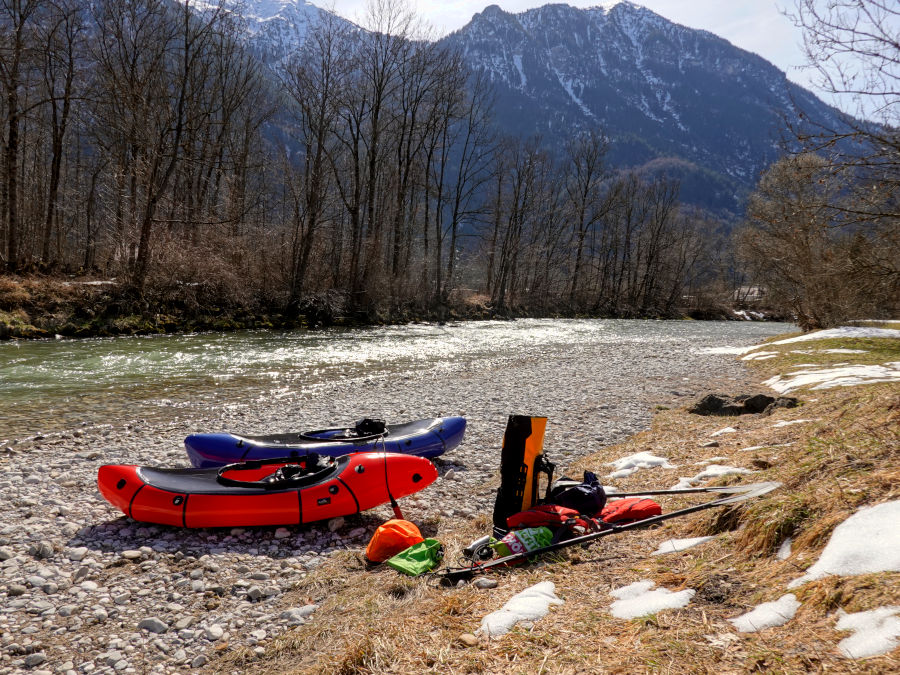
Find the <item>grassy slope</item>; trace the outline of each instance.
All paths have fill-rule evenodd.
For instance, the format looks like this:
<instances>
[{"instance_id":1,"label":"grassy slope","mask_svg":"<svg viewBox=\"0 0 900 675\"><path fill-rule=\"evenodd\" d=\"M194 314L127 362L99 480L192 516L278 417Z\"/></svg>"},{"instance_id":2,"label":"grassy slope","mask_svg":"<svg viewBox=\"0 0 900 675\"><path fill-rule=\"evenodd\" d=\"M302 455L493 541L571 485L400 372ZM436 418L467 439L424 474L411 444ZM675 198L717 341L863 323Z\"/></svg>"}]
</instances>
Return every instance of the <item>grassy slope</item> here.
<instances>
[{"instance_id":1,"label":"grassy slope","mask_svg":"<svg viewBox=\"0 0 900 675\"><path fill-rule=\"evenodd\" d=\"M289 597L290 606L322 601L313 621L268 644L262 658L246 650L225 650L209 666L216 671L328 673L599 673L636 673L851 672L884 673L900 671L900 651L862 661L846 660L836 650L837 641L850 634L835 631L837 609L855 612L900 602L900 573L884 573L842 578L828 577L794 590L802 606L787 626L739 635L726 620L787 592L786 586L816 560L834 528L860 506L900 499L900 384L877 384L850 388L792 392L803 401L800 407L738 418L699 417L682 410L659 409L651 429L566 469L570 476L585 468L607 472L602 464L644 449L668 457L678 470L649 469L615 482L619 488L670 487L678 476L695 476L703 467L694 463L715 456L728 458L717 463L754 469L753 475L721 478L719 482L782 481L784 487L753 503L728 511L704 512L648 530L607 538L585 549L571 550L555 557L493 576L501 583L493 590L435 588L425 579L407 579L388 569L366 571L360 554L352 552L337 556L308 576ZM790 371L790 363L900 362L900 340L847 340L768 346L782 357L749 363L761 379ZM483 616L497 609L516 592L544 580L552 580L565 603L531 626L521 624L505 637L466 646L459 636L476 631ZM694 588L697 592L688 607L628 621L609 616L610 590L647 578L668 589ZM473 522L447 521L431 524L447 547L447 562L453 565L467 542L490 530L488 513ZM661 541L717 533L716 539L684 552L656 557L649 555ZM827 348L869 349L864 355L809 353L797 361L791 351ZM712 432L729 425L738 432L719 436L720 448L700 448ZM793 554L779 562L773 554L786 536L794 537ZM696 502L697 498L666 498L665 511ZM775 421L801 419L813 421L775 429Z\"/></svg>"}]
</instances>

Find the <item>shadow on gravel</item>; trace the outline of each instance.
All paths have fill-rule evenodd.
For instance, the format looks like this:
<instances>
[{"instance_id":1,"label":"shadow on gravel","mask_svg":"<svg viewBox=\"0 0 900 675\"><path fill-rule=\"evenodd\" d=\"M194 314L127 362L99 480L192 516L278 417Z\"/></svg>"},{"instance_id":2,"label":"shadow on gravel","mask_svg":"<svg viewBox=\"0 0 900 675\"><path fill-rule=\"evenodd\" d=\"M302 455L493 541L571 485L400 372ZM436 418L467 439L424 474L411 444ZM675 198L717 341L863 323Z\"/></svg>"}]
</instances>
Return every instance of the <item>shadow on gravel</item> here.
<instances>
[{"instance_id":1,"label":"shadow on gravel","mask_svg":"<svg viewBox=\"0 0 900 675\"><path fill-rule=\"evenodd\" d=\"M138 522L124 516L84 528L67 542L67 546L74 549L83 547L91 551L123 553L149 546L155 553L199 557L203 555L246 554L282 559L310 554L317 555L336 550L364 547L377 527L385 521L384 517L369 512L345 517L343 525L333 533L328 526L329 521L300 525L223 528L207 528L189 529Z\"/></svg>"}]
</instances>

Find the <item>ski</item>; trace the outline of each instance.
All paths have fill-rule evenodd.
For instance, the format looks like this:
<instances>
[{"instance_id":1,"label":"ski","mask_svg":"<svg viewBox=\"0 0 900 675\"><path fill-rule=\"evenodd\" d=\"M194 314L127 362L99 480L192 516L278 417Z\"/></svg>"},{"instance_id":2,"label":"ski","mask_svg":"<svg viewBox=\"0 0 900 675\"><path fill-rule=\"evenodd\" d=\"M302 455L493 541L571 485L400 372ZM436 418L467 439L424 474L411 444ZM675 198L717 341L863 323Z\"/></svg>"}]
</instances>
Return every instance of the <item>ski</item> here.
<instances>
[{"instance_id":1,"label":"ski","mask_svg":"<svg viewBox=\"0 0 900 675\"><path fill-rule=\"evenodd\" d=\"M463 568L447 568L436 573L442 585L455 585L458 581L470 579L491 569L506 566L512 563L573 546L587 543L604 537L647 526L707 509L729 505L746 501L766 494L781 486L779 482L766 482L731 488L727 495L712 501L621 525L612 525L607 529L590 533L533 550L513 554L479 565ZM642 492L637 494L641 495L653 493Z\"/></svg>"}]
</instances>

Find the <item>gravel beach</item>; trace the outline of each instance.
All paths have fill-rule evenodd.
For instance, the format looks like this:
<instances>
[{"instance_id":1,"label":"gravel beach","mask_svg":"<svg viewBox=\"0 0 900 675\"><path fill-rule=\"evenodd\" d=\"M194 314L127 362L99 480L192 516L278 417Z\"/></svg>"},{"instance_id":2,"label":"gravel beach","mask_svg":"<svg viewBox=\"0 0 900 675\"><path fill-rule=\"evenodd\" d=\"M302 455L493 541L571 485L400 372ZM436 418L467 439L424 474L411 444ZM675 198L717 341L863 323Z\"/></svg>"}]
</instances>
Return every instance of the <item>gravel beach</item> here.
<instances>
[{"instance_id":1,"label":"gravel beach","mask_svg":"<svg viewBox=\"0 0 900 675\"><path fill-rule=\"evenodd\" d=\"M441 478L426 490L400 501L405 517L416 522L439 518L466 519L492 510L503 430L510 413L548 416L545 450L564 472L567 462L618 442L648 426L655 405L682 406L708 391L739 392L753 386L735 356L704 352L707 347L755 345L765 335L785 331L784 325L755 326L746 333L680 333L664 343L638 340L546 348L537 345L511 353L452 361L376 378L349 378L276 398L262 396L217 407L201 417L160 422L92 420L63 433L22 439L0 448L0 487L5 509L0 530L0 673L167 673L203 667L219 648L249 645L262 655L268 641L299 624L316 620L317 604L287 604L283 594L334 550L363 548L375 527L392 515L386 506L358 516L300 527L188 530L134 523L103 501L96 488L97 467L109 463L187 466L182 441L187 434L200 431L281 432L349 423L363 416L380 416L391 422L444 415L464 415L469 423L463 444L437 461Z\"/></svg>"}]
</instances>

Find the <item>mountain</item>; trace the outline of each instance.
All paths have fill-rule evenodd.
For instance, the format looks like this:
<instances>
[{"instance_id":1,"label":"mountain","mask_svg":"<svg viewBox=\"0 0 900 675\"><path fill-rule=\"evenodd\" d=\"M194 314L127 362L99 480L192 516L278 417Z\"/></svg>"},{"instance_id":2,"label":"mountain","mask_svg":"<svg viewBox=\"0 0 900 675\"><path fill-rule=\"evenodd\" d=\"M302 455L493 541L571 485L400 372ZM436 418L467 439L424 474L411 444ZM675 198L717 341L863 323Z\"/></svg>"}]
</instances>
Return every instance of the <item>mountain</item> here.
<instances>
[{"instance_id":1,"label":"mountain","mask_svg":"<svg viewBox=\"0 0 900 675\"><path fill-rule=\"evenodd\" d=\"M492 4L443 41L460 49L473 69L485 71L497 90L496 118L500 127L521 136L539 134L554 148L578 131L597 126L611 138L610 155L612 163L674 174L682 179L682 197L720 211L740 212L742 197L754 186L760 172L777 157L785 116L796 121L795 106L825 123L840 124L838 112L801 87L788 81L784 73L766 60L708 32L678 25L641 6L625 1L584 9L553 3L513 15Z\"/></svg>"},{"instance_id":2,"label":"mountain","mask_svg":"<svg viewBox=\"0 0 900 675\"><path fill-rule=\"evenodd\" d=\"M711 33L679 25L627 0L585 9L556 3L512 14L493 4L474 16L469 24L440 41L462 51L470 67L485 72L496 89L495 122L502 132L525 137L539 134L550 148L559 148L578 131L599 127L610 139L609 162L619 167L642 167L652 172L680 178L682 201L697 204L728 218L741 214L745 197L754 186L761 171L777 158L786 119L796 122L798 107L811 117L827 124L840 124L840 114L801 87L788 81L784 73L760 56L740 49ZM276 70L328 13L305 0L243 0L243 11L251 44L264 62Z\"/></svg>"}]
</instances>

